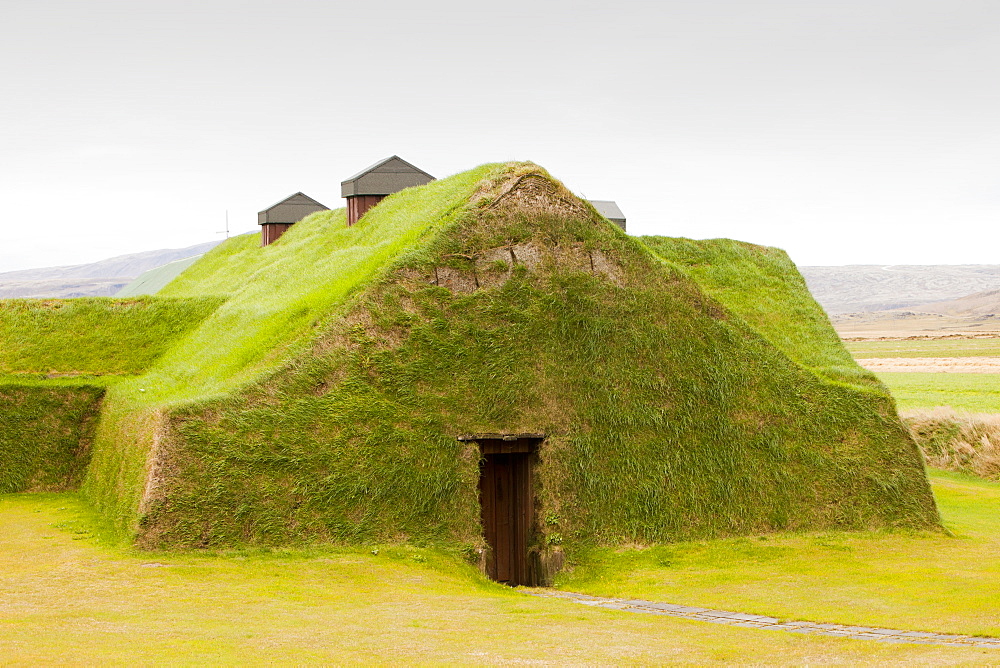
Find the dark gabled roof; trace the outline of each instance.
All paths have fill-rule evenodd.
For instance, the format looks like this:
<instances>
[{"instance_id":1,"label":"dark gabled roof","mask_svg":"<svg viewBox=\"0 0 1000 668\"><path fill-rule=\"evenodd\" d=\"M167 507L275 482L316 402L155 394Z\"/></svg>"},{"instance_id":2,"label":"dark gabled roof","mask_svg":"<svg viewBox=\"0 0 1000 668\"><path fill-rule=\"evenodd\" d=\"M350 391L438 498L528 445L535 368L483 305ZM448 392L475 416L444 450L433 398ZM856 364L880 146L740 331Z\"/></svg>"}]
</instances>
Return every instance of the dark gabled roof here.
<instances>
[{"instance_id":1,"label":"dark gabled roof","mask_svg":"<svg viewBox=\"0 0 1000 668\"><path fill-rule=\"evenodd\" d=\"M269 211L283 204L289 203L300 204L312 204L322 208L322 210L328 210L329 208L301 192L298 192L290 196L261 211L261 213ZM294 202L291 200L297 200Z\"/></svg>"},{"instance_id":2,"label":"dark gabled roof","mask_svg":"<svg viewBox=\"0 0 1000 668\"><path fill-rule=\"evenodd\" d=\"M258 224L262 225L275 223L284 224L292 224L315 212L329 210L328 207L301 192L298 192L258 213Z\"/></svg>"},{"instance_id":3,"label":"dark gabled roof","mask_svg":"<svg viewBox=\"0 0 1000 668\"><path fill-rule=\"evenodd\" d=\"M406 188L425 184L436 179L433 176L399 157L394 155L370 166L346 180L342 181L342 197L348 197L362 195L387 195L397 192Z\"/></svg>"},{"instance_id":4,"label":"dark gabled roof","mask_svg":"<svg viewBox=\"0 0 1000 668\"><path fill-rule=\"evenodd\" d=\"M378 162L362 170L353 176L342 182L353 181L371 172L386 172L390 173L405 172L416 172L424 175L433 180L436 178L396 155L393 155ZM405 169L399 169L393 162L401 163L400 167L405 167Z\"/></svg>"}]
</instances>

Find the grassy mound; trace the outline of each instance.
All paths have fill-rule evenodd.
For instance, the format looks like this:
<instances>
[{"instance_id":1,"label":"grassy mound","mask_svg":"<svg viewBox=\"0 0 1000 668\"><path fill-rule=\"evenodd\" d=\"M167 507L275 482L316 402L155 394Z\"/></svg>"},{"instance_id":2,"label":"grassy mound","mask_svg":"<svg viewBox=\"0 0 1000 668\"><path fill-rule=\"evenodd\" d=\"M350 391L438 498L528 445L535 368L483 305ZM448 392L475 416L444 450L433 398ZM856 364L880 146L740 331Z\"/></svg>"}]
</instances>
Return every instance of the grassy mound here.
<instances>
[{"instance_id":1,"label":"grassy mound","mask_svg":"<svg viewBox=\"0 0 1000 668\"><path fill-rule=\"evenodd\" d=\"M23 299L0 300L0 339L5 343L0 349L0 373L55 373L76 375L137 374L147 369L177 339L198 325L219 303L219 299L153 299L148 297L135 299L89 298L50 300Z\"/></svg>"},{"instance_id":2,"label":"grassy mound","mask_svg":"<svg viewBox=\"0 0 1000 668\"><path fill-rule=\"evenodd\" d=\"M841 343L826 314L809 292L804 280L786 253L779 249L726 239L697 241L678 238L644 237L643 241L659 256L679 266L700 285L703 290L738 315L762 336L793 360L830 378L864 387L884 390L875 375L858 366L847 349Z\"/></svg>"},{"instance_id":3,"label":"grassy mound","mask_svg":"<svg viewBox=\"0 0 1000 668\"><path fill-rule=\"evenodd\" d=\"M294 225L278 242L261 248L258 234L235 237L215 248L158 294L172 298L224 297L227 301L142 377L120 383L110 390L97 438L94 460L83 489L126 533L135 533L138 519L144 515L149 495L158 483L164 444L173 443L166 435L177 406L199 406L212 399L233 398L235 392L263 382L284 365L295 364L298 356L308 355L312 340L328 321L338 318L346 302L429 233L453 220L481 179L497 168L488 166L388 198L360 224L347 228L343 210L319 212ZM259 477L263 486L248 498L240 514L255 513L257 500L270 492L266 474Z\"/></svg>"},{"instance_id":4,"label":"grassy mound","mask_svg":"<svg viewBox=\"0 0 1000 668\"><path fill-rule=\"evenodd\" d=\"M197 546L325 541L416 540L480 547L477 449L455 436L480 432L544 432L536 492L540 507L536 551L594 543L647 542L792 529L937 525L937 516L918 450L899 421L885 388L831 381L831 376L863 378L820 318L800 323L795 310L815 308L801 284L774 279L774 292L721 290L726 272L682 271L668 261L691 251L686 242L655 241L656 252L612 226L533 164L487 166L389 197L353 228L345 228L342 211L317 213L296 225L275 244L261 249L254 237L233 239L209 253L162 292L173 297L223 296L228 300L141 376L111 387L84 490L125 529L146 546ZM776 320L766 314L783 293L799 300ZM731 263L730 254L708 247L717 264Z\"/></svg>"}]
</instances>

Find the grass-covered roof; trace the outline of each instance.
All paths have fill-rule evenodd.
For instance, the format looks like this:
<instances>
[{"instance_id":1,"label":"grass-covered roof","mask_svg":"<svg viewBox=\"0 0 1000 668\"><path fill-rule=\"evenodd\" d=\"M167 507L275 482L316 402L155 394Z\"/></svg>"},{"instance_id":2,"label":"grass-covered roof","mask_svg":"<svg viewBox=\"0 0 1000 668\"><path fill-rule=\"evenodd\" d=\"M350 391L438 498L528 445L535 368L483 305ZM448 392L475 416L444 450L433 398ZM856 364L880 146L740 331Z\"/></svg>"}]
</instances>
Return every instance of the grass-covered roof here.
<instances>
[{"instance_id":1,"label":"grass-covered roof","mask_svg":"<svg viewBox=\"0 0 1000 668\"><path fill-rule=\"evenodd\" d=\"M262 248L254 235L232 239L207 254L159 293L165 298L212 299L223 302L141 373L109 387L83 491L144 546L264 544L311 541L428 540L476 549L482 543L477 504L478 450L456 436L471 433L544 433L538 468L539 524L534 549L544 552L586 543L654 542L689 537L779 530L937 524L921 460L884 387L852 362L791 264L781 252L740 243L628 237L533 163L512 163L485 166L390 196L349 229L342 210L316 213L293 226L278 242Z\"/></svg>"}]
</instances>

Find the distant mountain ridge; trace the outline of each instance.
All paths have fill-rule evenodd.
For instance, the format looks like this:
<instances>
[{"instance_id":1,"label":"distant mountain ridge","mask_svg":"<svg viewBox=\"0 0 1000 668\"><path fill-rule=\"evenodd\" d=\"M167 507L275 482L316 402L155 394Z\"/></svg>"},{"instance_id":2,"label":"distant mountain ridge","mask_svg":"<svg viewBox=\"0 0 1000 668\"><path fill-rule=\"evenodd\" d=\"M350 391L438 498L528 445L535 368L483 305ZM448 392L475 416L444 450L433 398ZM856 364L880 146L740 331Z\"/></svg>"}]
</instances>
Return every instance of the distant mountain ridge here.
<instances>
[{"instance_id":1,"label":"distant mountain ridge","mask_svg":"<svg viewBox=\"0 0 1000 668\"><path fill-rule=\"evenodd\" d=\"M913 310L923 312L957 316L961 315L970 316L982 316L1000 313L1000 290L988 290L952 300L934 302L916 306Z\"/></svg>"},{"instance_id":2,"label":"distant mountain ridge","mask_svg":"<svg viewBox=\"0 0 1000 668\"><path fill-rule=\"evenodd\" d=\"M140 275L149 270L175 261L203 254L222 241L213 241L179 249L163 249L122 255L92 263L21 270L0 273L0 298L64 298L90 296L112 296Z\"/></svg>"},{"instance_id":3,"label":"distant mountain ridge","mask_svg":"<svg viewBox=\"0 0 1000 668\"><path fill-rule=\"evenodd\" d=\"M936 338L957 336L968 337L1000 337L1000 290L988 290L954 299L914 305L902 308L876 311L858 311L849 313L829 314L840 335L857 340L873 338L906 338L911 336Z\"/></svg>"},{"instance_id":4,"label":"distant mountain ridge","mask_svg":"<svg viewBox=\"0 0 1000 668\"><path fill-rule=\"evenodd\" d=\"M1000 265L848 265L844 266L805 266L799 267L811 292L829 314L835 314L880 311L912 307L929 303L957 299L981 292L1000 290Z\"/></svg>"},{"instance_id":5,"label":"distant mountain ridge","mask_svg":"<svg viewBox=\"0 0 1000 668\"><path fill-rule=\"evenodd\" d=\"M58 279L31 281L20 281L0 282L0 299L29 298L67 298L105 296L113 296L129 282L129 278L95 278L91 279Z\"/></svg>"}]
</instances>

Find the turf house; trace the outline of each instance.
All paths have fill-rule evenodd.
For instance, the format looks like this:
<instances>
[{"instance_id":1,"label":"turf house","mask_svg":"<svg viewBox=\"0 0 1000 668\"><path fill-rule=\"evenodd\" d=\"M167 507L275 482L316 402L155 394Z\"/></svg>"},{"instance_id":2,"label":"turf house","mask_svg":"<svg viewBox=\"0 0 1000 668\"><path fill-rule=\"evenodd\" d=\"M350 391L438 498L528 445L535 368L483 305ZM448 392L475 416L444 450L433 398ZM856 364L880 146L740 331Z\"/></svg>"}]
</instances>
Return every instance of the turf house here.
<instances>
[{"instance_id":1,"label":"turf house","mask_svg":"<svg viewBox=\"0 0 1000 668\"><path fill-rule=\"evenodd\" d=\"M129 540L146 549L325 543L373 544L406 541L460 549L494 579L512 583L545 583L574 550L590 545L639 544L778 531L937 526L939 521L919 454L884 385L854 363L787 256L779 250L733 241L629 236L534 163L491 164L387 196L349 227L343 210L317 210L262 248L258 235L234 237L203 256L152 297L1 301L0 492L77 489Z\"/></svg>"}]
</instances>

